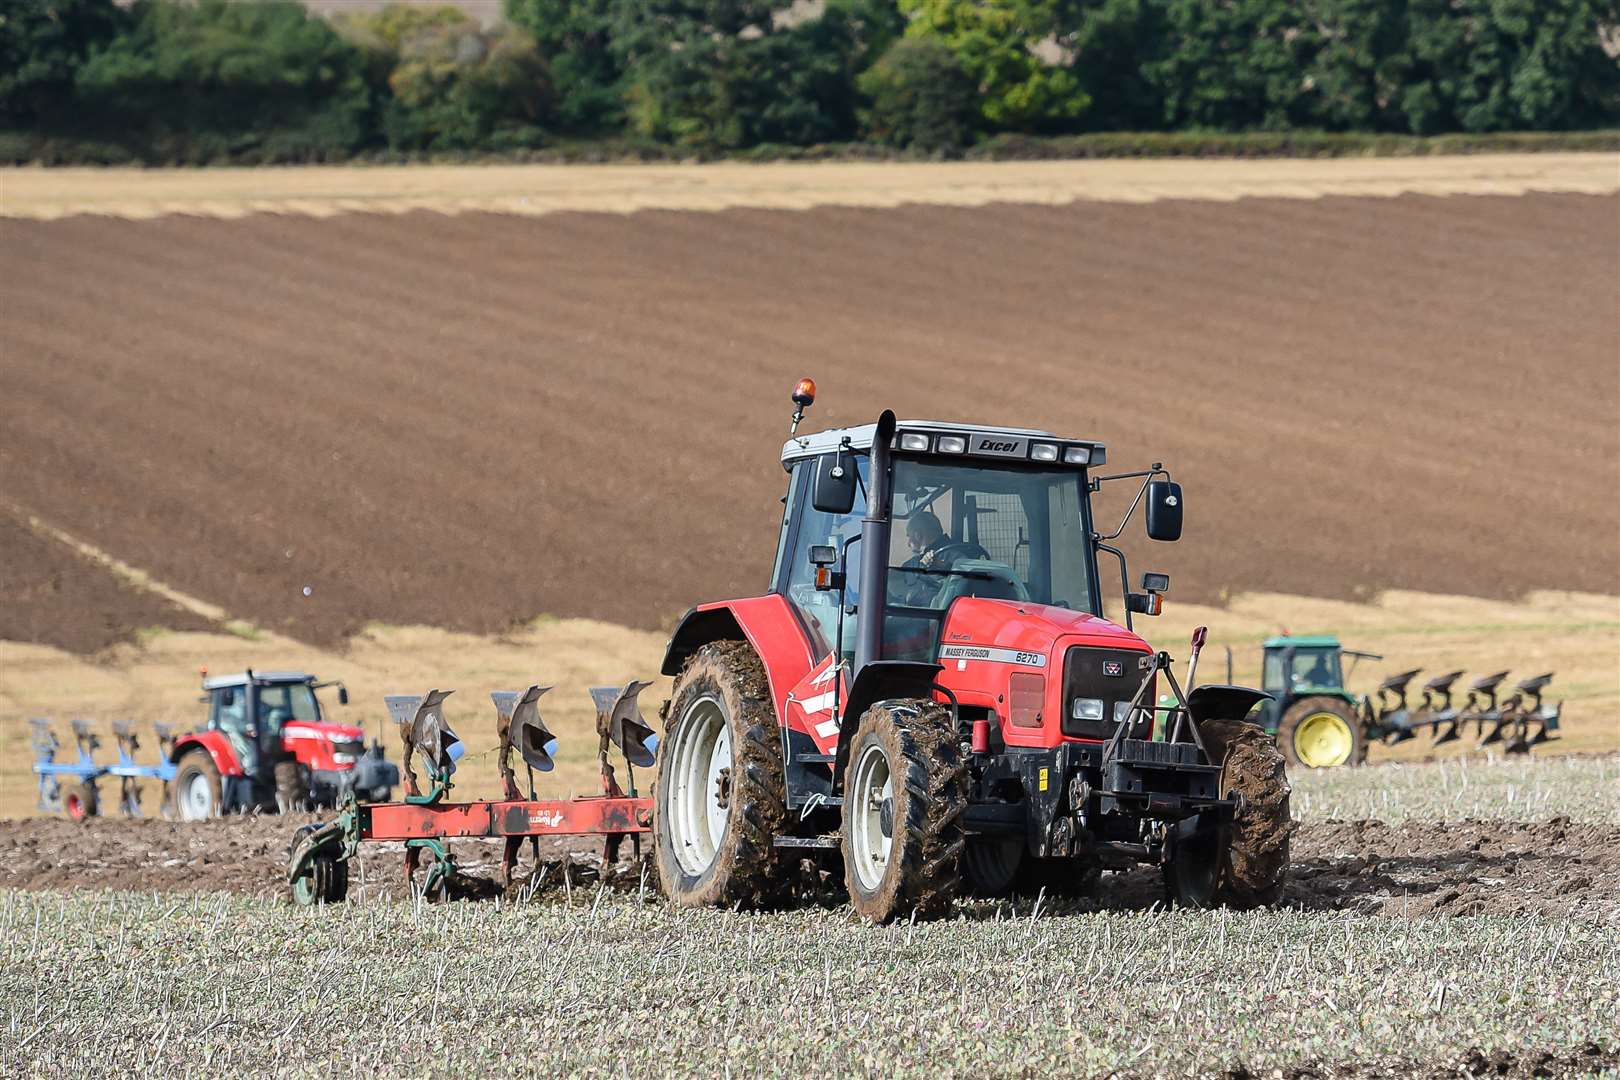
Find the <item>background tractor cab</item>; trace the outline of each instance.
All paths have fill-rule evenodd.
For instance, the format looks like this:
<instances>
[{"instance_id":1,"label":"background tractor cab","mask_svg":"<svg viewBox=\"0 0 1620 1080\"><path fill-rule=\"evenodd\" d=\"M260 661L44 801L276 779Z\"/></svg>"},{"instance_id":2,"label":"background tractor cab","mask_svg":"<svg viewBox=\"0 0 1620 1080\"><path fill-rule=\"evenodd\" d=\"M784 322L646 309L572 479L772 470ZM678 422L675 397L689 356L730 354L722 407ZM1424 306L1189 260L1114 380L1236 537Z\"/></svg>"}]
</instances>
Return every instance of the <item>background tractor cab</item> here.
<instances>
[{"instance_id":1,"label":"background tractor cab","mask_svg":"<svg viewBox=\"0 0 1620 1080\"><path fill-rule=\"evenodd\" d=\"M1148 537L1172 542L1181 536L1182 492L1161 466L1103 477L1104 444L1030 429L879 417L876 423L797 436L797 425L815 390L807 379L795 393L794 433L780 453L789 480L770 589L760 596L705 604L688 612L671 638L662 671L675 677L655 803L655 836L665 890L680 903L754 903L787 873L773 863L772 850L842 846L847 883L858 911L872 919L943 909L961 882L983 894L1003 891L1030 865L1078 883L1107 862L1161 863L1184 900L1208 903L1234 877L1224 862L1235 799L1222 792L1221 748L1205 747L1206 720L1242 720L1260 694L1243 688L1200 687L1161 738L1152 736L1159 689L1186 704L1164 657L1132 631L1133 614L1158 615L1169 579L1147 573L1141 592L1129 592L1126 558L1113 542L1145 501ZM1141 480L1125 517L1110 531L1094 522L1091 496L1103 482ZM1098 552L1118 560L1125 626L1104 618ZM904 793L927 786L926 804Z\"/></svg>"},{"instance_id":2,"label":"background tractor cab","mask_svg":"<svg viewBox=\"0 0 1620 1080\"><path fill-rule=\"evenodd\" d=\"M400 777L396 766L386 761L378 741L366 748L363 728L327 721L316 691L337 684L339 704L347 704L347 691L340 683L320 683L304 672L253 672L203 678L203 701L208 708L206 729L177 737L169 754L176 767L172 790L175 816L184 820L201 819L232 811L305 809L311 806L334 806L350 790L363 800L385 800Z\"/></svg>"},{"instance_id":3,"label":"background tractor cab","mask_svg":"<svg viewBox=\"0 0 1620 1080\"><path fill-rule=\"evenodd\" d=\"M1352 670L1361 659L1383 659L1375 654L1343 649L1338 638L1330 636L1277 636L1264 641L1262 689L1272 696L1258 706L1255 720L1269 733L1274 734L1288 762L1316 769L1365 762L1368 742L1358 711L1359 699L1347 690L1342 657L1352 657Z\"/></svg>"}]
</instances>

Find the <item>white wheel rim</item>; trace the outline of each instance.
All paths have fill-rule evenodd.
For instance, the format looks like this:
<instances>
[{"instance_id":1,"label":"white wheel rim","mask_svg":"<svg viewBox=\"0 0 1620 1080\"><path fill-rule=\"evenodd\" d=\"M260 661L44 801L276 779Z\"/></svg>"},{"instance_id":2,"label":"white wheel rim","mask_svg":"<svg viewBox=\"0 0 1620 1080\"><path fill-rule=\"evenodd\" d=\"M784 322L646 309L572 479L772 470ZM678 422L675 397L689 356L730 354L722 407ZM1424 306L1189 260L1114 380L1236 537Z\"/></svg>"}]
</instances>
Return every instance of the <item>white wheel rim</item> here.
<instances>
[{"instance_id":1,"label":"white wheel rim","mask_svg":"<svg viewBox=\"0 0 1620 1080\"><path fill-rule=\"evenodd\" d=\"M193 775L188 781L182 794L181 807L183 820L203 820L209 816L212 803L212 793L206 776L200 773Z\"/></svg>"},{"instance_id":2,"label":"white wheel rim","mask_svg":"<svg viewBox=\"0 0 1620 1080\"><path fill-rule=\"evenodd\" d=\"M728 727L724 712L716 697L703 696L690 704L674 730L673 745L663 750L671 767L664 797L668 828L675 858L683 872L696 877L709 869L724 836L729 816L729 797L722 803L721 789L731 770L732 758Z\"/></svg>"},{"instance_id":3,"label":"white wheel rim","mask_svg":"<svg viewBox=\"0 0 1620 1080\"><path fill-rule=\"evenodd\" d=\"M890 804L892 834L892 784L888 758L880 745L873 743L865 747L857 760L853 782L849 789L853 800L849 817L851 854L855 876L861 887L868 892L874 891L880 886L888 865L892 844L892 836L884 836L882 821L885 803Z\"/></svg>"}]
</instances>

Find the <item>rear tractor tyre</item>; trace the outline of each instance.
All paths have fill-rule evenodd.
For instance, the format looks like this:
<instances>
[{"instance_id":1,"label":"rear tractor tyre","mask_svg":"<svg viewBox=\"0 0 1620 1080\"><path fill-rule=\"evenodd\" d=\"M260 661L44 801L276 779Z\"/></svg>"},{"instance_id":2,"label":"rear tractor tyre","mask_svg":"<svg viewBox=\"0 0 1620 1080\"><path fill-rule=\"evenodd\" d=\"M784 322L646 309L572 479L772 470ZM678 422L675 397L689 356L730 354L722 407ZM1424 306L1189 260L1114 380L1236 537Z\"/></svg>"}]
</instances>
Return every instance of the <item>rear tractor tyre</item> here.
<instances>
[{"instance_id":1,"label":"rear tractor tyre","mask_svg":"<svg viewBox=\"0 0 1620 1080\"><path fill-rule=\"evenodd\" d=\"M1173 898L1184 906L1206 908L1221 905L1244 908L1276 905L1282 898L1289 858L1289 841L1292 829L1289 786L1284 759L1275 742L1260 727L1241 721L1218 720L1205 723L1200 730L1212 761L1222 763L1221 795L1238 798L1238 806L1230 823L1195 834L1189 828L1171 832L1171 857L1166 866L1166 884Z\"/></svg>"},{"instance_id":2,"label":"rear tractor tyre","mask_svg":"<svg viewBox=\"0 0 1620 1080\"><path fill-rule=\"evenodd\" d=\"M792 862L773 846L773 837L785 831L787 820L780 735L763 666L748 642L720 641L703 646L687 661L673 688L664 740L659 749L654 797L654 845L659 878L666 895L679 906L766 908L781 903L791 886Z\"/></svg>"},{"instance_id":3,"label":"rear tractor tyre","mask_svg":"<svg viewBox=\"0 0 1620 1080\"><path fill-rule=\"evenodd\" d=\"M82 823L97 815L99 811L98 791L94 785L86 781L74 780L62 782L60 786L60 803L63 813L71 820Z\"/></svg>"},{"instance_id":4,"label":"rear tractor tyre","mask_svg":"<svg viewBox=\"0 0 1620 1080\"><path fill-rule=\"evenodd\" d=\"M948 915L961 886L965 840L961 823L967 800L967 772L948 708L929 700L882 701L864 711L851 743L845 777L842 848L847 888L856 913L877 924L913 914L924 918Z\"/></svg>"},{"instance_id":5,"label":"rear tractor tyre","mask_svg":"<svg viewBox=\"0 0 1620 1080\"><path fill-rule=\"evenodd\" d=\"M1341 699L1325 696L1312 696L1294 703L1284 714L1278 727L1276 741L1288 763L1292 766L1310 768L1328 768L1365 763L1367 748L1360 721L1352 707Z\"/></svg>"},{"instance_id":6,"label":"rear tractor tyre","mask_svg":"<svg viewBox=\"0 0 1620 1080\"><path fill-rule=\"evenodd\" d=\"M219 816L222 811L222 787L220 773L206 750L197 749L186 753L178 764L172 786L175 818L182 821L206 820Z\"/></svg>"}]
</instances>

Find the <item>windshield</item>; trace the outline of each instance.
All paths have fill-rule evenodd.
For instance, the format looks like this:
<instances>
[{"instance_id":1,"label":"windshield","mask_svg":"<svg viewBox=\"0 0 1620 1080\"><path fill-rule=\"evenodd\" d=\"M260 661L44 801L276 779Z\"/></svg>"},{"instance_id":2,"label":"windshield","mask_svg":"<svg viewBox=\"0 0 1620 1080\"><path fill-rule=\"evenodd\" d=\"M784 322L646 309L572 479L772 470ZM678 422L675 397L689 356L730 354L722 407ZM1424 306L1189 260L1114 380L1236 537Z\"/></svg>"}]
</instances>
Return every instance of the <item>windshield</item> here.
<instances>
[{"instance_id":1,"label":"windshield","mask_svg":"<svg viewBox=\"0 0 1620 1080\"><path fill-rule=\"evenodd\" d=\"M896 458L885 645L885 655L895 659L931 656L944 613L958 597L973 596L1050 604L1094 613L1093 573L1081 473L1075 470L1031 468Z\"/></svg>"},{"instance_id":2,"label":"windshield","mask_svg":"<svg viewBox=\"0 0 1620 1080\"><path fill-rule=\"evenodd\" d=\"M1339 651L1335 648L1323 647L1297 647L1292 647L1292 663L1288 675L1288 685L1284 684L1284 669L1289 649L1275 649L1267 652L1263 677L1263 688L1271 692L1289 692L1302 687L1327 688L1338 688L1342 686Z\"/></svg>"},{"instance_id":3,"label":"windshield","mask_svg":"<svg viewBox=\"0 0 1620 1080\"><path fill-rule=\"evenodd\" d=\"M258 712L260 722L273 730L279 730L279 726L290 720L311 721L320 721L320 713L315 694L310 685L299 683L280 683L269 685L261 685L258 689Z\"/></svg>"}]
</instances>

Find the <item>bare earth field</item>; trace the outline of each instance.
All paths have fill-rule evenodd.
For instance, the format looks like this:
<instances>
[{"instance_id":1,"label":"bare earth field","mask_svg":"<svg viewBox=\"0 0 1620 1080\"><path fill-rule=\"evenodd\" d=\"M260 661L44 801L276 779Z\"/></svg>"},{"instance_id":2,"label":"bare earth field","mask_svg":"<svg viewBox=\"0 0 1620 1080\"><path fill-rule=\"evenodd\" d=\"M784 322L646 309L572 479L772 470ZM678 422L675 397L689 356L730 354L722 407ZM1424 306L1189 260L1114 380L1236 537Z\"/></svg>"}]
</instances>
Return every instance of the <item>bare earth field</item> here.
<instances>
[{"instance_id":1,"label":"bare earth field","mask_svg":"<svg viewBox=\"0 0 1620 1080\"><path fill-rule=\"evenodd\" d=\"M544 612L658 629L694 601L758 590L774 548L787 386L802 372L821 378L817 425L868 420L885 404L904 413L1030 424L1107 440L1119 466L1167 461L1194 499L1184 542L1151 552L1180 599L1215 600L1250 591L1367 599L1388 588L1513 599L1537 588L1620 594L1620 504L1593 495L1620 462L1620 322L1620 201L1609 195L1535 195L1012 206L614 215L195 218L0 222L1 352L0 492L6 502L267 630L332 643L373 621L492 632Z\"/></svg>"}]
</instances>

